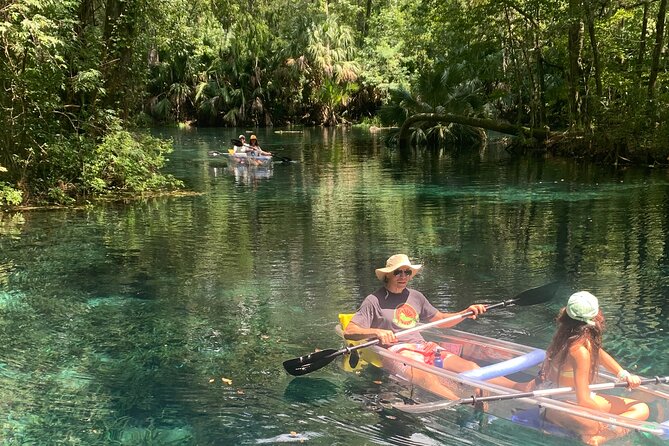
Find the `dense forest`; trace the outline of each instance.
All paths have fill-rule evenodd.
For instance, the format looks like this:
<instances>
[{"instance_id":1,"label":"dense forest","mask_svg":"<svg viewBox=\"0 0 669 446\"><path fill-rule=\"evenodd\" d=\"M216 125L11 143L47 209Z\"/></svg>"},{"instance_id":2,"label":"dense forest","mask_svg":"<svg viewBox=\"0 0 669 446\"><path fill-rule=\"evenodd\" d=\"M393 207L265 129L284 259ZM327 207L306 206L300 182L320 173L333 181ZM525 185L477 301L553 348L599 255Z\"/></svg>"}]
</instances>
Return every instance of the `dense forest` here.
<instances>
[{"instance_id":1,"label":"dense forest","mask_svg":"<svg viewBox=\"0 0 669 446\"><path fill-rule=\"evenodd\" d=\"M0 83L3 89L0 98L0 204L67 203L111 193L134 193L179 188L180 181L160 173L171 144L150 137L141 130L153 125L242 126L336 125L359 124L399 127L408 122L411 144L441 145L475 143L481 134L466 119L527 129L517 132L521 145L576 157L587 157L610 163L633 162L662 165L669 162L667 67L665 29L667 0L596 1L496 0L343 0L338 2L297 0L0 0Z\"/></svg>"}]
</instances>

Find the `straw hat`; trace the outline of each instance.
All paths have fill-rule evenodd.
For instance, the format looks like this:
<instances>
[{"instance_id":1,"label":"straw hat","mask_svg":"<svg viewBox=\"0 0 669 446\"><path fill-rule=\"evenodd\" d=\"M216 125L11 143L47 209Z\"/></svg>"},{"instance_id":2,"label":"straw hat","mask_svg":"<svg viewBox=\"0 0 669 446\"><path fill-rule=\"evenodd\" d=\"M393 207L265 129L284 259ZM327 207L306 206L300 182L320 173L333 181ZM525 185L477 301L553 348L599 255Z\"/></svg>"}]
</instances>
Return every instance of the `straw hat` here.
<instances>
[{"instance_id":1,"label":"straw hat","mask_svg":"<svg viewBox=\"0 0 669 446\"><path fill-rule=\"evenodd\" d=\"M408 267L412 269L414 275L421 269L422 265L418 264L412 264L407 255L403 254L395 254L387 259L386 266L383 268L379 268L375 270L376 276L379 280L384 280L385 274L392 272L397 269L404 266Z\"/></svg>"},{"instance_id":2,"label":"straw hat","mask_svg":"<svg viewBox=\"0 0 669 446\"><path fill-rule=\"evenodd\" d=\"M594 319L599 312L598 299L590 293L586 291L581 291L571 295L568 301L566 309L567 314L570 318L584 322L590 325L595 325Z\"/></svg>"}]
</instances>

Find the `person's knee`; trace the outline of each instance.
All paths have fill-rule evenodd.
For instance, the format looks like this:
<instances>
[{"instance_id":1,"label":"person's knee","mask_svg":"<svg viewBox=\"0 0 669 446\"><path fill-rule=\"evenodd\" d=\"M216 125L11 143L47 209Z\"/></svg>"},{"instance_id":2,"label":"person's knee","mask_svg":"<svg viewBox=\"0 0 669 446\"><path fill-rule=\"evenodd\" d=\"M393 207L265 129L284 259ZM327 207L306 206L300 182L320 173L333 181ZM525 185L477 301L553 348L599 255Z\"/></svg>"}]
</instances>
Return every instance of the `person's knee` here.
<instances>
[{"instance_id":1,"label":"person's knee","mask_svg":"<svg viewBox=\"0 0 669 446\"><path fill-rule=\"evenodd\" d=\"M632 406L633 414L633 418L644 421L645 420L649 418L650 412L649 406L645 403L640 402Z\"/></svg>"}]
</instances>

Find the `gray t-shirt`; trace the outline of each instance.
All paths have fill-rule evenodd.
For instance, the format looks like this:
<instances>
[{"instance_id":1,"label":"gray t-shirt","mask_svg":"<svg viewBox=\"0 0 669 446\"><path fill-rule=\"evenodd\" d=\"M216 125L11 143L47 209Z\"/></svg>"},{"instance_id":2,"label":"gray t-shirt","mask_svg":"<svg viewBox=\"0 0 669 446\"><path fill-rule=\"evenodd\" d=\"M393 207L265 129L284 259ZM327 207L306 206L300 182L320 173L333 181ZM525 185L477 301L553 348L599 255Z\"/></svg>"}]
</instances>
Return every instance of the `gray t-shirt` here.
<instances>
[{"instance_id":1,"label":"gray t-shirt","mask_svg":"<svg viewBox=\"0 0 669 446\"><path fill-rule=\"evenodd\" d=\"M362 328L378 328L392 331L396 333L416 326L418 322L428 322L439 312L427 299L423 294L415 290L406 288L399 294L388 291L385 287L381 288L366 297L360 307L350 321ZM413 343L419 343L425 341L418 331L398 338L400 342Z\"/></svg>"}]
</instances>

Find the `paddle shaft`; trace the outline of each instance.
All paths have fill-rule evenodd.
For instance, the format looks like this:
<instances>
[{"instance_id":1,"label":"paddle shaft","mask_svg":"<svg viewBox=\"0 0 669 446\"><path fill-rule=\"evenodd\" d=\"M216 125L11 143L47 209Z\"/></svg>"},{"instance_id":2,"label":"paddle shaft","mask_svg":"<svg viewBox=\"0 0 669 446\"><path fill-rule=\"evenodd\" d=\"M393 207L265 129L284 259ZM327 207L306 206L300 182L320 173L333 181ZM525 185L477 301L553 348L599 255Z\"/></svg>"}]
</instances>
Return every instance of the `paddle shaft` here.
<instances>
[{"instance_id":1,"label":"paddle shaft","mask_svg":"<svg viewBox=\"0 0 669 446\"><path fill-rule=\"evenodd\" d=\"M526 398L536 398L556 396L575 392L574 387L562 387L560 388L544 389L525 392L478 397L474 396L457 400L447 401L439 401L421 404L416 404L396 405L395 407L403 411L411 413L423 413L446 409L458 405L469 404L474 405L478 403ZM629 386L627 382L607 382L603 383L593 384L588 387L592 391L597 391ZM641 379L641 385L654 384L664 384L669 383L669 376L661 377L647 378Z\"/></svg>"},{"instance_id":2,"label":"paddle shaft","mask_svg":"<svg viewBox=\"0 0 669 446\"><path fill-rule=\"evenodd\" d=\"M562 388L544 389L527 392L480 397L472 396L468 398L464 398L451 403L462 404L470 404L474 405L480 402L497 401L524 398L530 398L554 396L563 394L574 393L575 389L572 387L560 387ZM623 387L628 387L628 382L605 382L607 383L592 384L588 387L592 391L597 391ZM641 380L641 385L669 383L669 376L661 377L657 376L653 378L646 378Z\"/></svg>"},{"instance_id":3,"label":"paddle shaft","mask_svg":"<svg viewBox=\"0 0 669 446\"><path fill-rule=\"evenodd\" d=\"M450 322L466 318L475 314L472 310L464 313L452 316L424 324L418 325L412 328L400 331L394 334L397 337L401 337L416 332L441 325ZM364 343L344 348L341 351L345 353L372 346L377 344L381 341L377 338ZM509 300L485 306L486 310L512 305L515 301L515 299L511 299Z\"/></svg>"}]
</instances>

